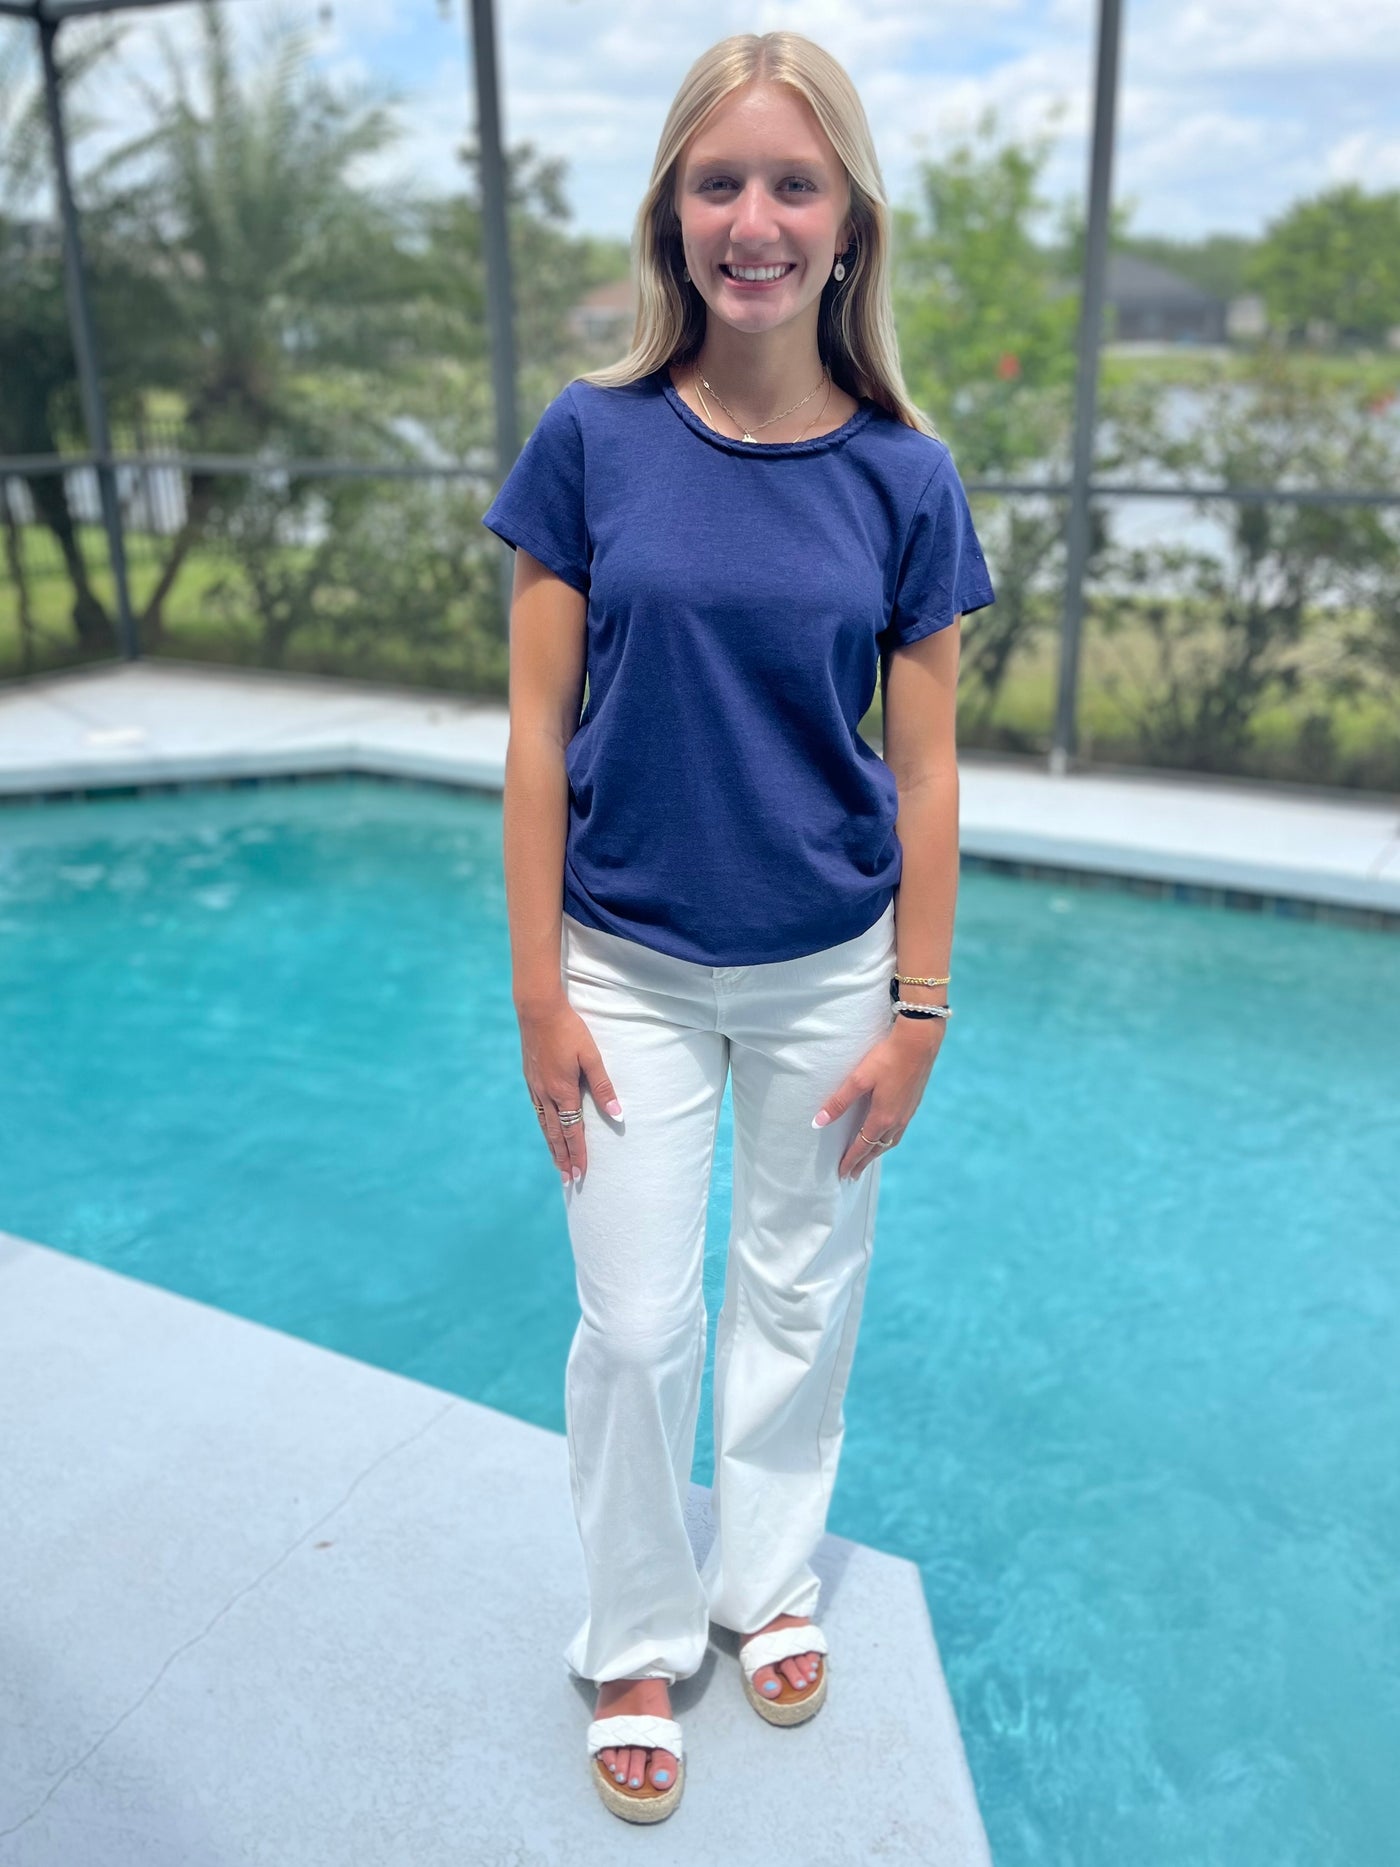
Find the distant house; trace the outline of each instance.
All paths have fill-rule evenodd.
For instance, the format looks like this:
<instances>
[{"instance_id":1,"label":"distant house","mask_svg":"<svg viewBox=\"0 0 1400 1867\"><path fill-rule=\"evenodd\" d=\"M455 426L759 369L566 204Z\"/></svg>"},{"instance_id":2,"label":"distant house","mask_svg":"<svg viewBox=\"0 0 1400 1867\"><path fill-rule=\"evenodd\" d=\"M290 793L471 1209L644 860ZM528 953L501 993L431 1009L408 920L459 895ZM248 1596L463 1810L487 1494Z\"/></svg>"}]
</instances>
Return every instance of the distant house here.
<instances>
[{"instance_id":1,"label":"distant house","mask_svg":"<svg viewBox=\"0 0 1400 1867\"><path fill-rule=\"evenodd\" d=\"M635 320L636 306L633 283L630 277L594 287L575 304L568 315L567 323L574 336L585 344L624 348L630 340Z\"/></svg>"},{"instance_id":2,"label":"distant house","mask_svg":"<svg viewBox=\"0 0 1400 1867\"><path fill-rule=\"evenodd\" d=\"M1131 254L1110 253L1106 273L1106 302L1110 309L1110 334L1115 342L1222 344L1227 336L1227 302L1161 266Z\"/></svg>"}]
</instances>

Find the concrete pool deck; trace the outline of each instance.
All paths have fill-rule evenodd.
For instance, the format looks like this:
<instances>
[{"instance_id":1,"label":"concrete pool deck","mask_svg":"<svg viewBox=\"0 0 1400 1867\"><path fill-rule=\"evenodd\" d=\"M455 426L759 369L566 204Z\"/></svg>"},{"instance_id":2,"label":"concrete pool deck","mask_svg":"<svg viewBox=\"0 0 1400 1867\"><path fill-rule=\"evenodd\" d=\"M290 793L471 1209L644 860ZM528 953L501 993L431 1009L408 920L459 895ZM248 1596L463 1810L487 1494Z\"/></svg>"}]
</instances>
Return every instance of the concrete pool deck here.
<instances>
[{"instance_id":1,"label":"concrete pool deck","mask_svg":"<svg viewBox=\"0 0 1400 1867\"><path fill-rule=\"evenodd\" d=\"M808 1726L768 1728L743 1699L733 1635L714 1628L702 1670L671 1693L689 1748L687 1792L674 1816L645 1831L611 1816L588 1781L585 1736L594 1694L566 1672L561 1654L585 1601L563 1436L80 1260L0 1233L0 1426L6 1501L0 1601L0 1863L10 1867L522 1867L612 1867L630 1852L667 1867L760 1860L778 1867L841 1867L877 1859L903 1867L990 1867L990 1857L916 1566L829 1534L815 1558L824 1585L818 1616L832 1643L830 1702ZM710 1543L709 1491L692 1485L688 1522L698 1561Z\"/></svg>"},{"instance_id":2,"label":"concrete pool deck","mask_svg":"<svg viewBox=\"0 0 1400 1867\"><path fill-rule=\"evenodd\" d=\"M19 800L83 790L355 772L500 791L509 723L504 704L319 678L144 660L77 669L0 686L0 799ZM1119 881L1177 894L1292 911L1313 909L1376 924L1400 925L1400 801L1307 792L1191 776L1081 772L1053 778L1045 770L965 752L961 764L961 844L968 861Z\"/></svg>"}]
</instances>

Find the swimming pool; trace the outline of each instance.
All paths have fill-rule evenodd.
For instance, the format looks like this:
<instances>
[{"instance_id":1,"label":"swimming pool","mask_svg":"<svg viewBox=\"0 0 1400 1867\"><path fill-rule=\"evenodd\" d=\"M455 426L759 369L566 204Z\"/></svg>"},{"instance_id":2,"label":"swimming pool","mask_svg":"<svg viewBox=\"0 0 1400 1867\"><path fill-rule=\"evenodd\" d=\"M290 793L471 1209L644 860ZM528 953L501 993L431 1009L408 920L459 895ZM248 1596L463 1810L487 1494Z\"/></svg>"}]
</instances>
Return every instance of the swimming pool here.
<instances>
[{"instance_id":1,"label":"swimming pool","mask_svg":"<svg viewBox=\"0 0 1400 1867\"><path fill-rule=\"evenodd\" d=\"M1064 1862L1079 1867L1387 1867L1396 1857L1394 1759L1400 1752L1400 1339L1397 1198L1400 1181L1400 942L1390 935L972 873L963 880L955 958L958 1015L909 1135L889 1157L831 1528L919 1563L998 1867ZM529 1108L510 996L498 800L357 780L0 809L0 1226L562 1431L564 1359L576 1316L562 1197ZM726 1106L708 1229L711 1335L720 1300L731 1160ZM694 1476L711 1481L708 1368Z\"/></svg>"}]
</instances>

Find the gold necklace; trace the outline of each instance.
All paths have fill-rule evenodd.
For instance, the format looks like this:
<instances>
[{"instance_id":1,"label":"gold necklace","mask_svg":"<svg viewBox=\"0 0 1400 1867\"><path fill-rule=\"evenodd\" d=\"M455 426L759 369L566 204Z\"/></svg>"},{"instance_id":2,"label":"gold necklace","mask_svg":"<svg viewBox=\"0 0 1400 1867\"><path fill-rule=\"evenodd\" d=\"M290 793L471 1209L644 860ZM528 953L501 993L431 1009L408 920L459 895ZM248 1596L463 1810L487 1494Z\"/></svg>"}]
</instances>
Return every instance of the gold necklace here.
<instances>
[{"instance_id":1,"label":"gold necklace","mask_svg":"<svg viewBox=\"0 0 1400 1867\"><path fill-rule=\"evenodd\" d=\"M827 382L827 392L817 413L793 441L785 445L796 445L824 414L829 404L832 386L829 376ZM706 419L710 426L718 431L707 402L694 377L692 384L705 412ZM752 440L752 436L746 434L743 439Z\"/></svg>"},{"instance_id":2,"label":"gold necklace","mask_svg":"<svg viewBox=\"0 0 1400 1867\"><path fill-rule=\"evenodd\" d=\"M805 436L808 430L812 427L824 416L830 400L832 385L828 376L827 391L817 413L801 432L797 438L799 440Z\"/></svg>"},{"instance_id":3,"label":"gold necklace","mask_svg":"<svg viewBox=\"0 0 1400 1867\"><path fill-rule=\"evenodd\" d=\"M750 430L728 407L707 379L700 375L697 365L692 364L694 375L694 381L698 384L703 384L704 388L709 389L734 424L742 430L739 439L744 442L755 442L756 433L791 414L810 400L821 388L824 382L827 386L829 400L831 378L824 367L822 379L806 396L786 410L757 425L755 430ZM697 388L697 393L707 412L707 420L709 417L708 406L704 401L704 397ZM716 426L711 419L710 426Z\"/></svg>"}]
</instances>

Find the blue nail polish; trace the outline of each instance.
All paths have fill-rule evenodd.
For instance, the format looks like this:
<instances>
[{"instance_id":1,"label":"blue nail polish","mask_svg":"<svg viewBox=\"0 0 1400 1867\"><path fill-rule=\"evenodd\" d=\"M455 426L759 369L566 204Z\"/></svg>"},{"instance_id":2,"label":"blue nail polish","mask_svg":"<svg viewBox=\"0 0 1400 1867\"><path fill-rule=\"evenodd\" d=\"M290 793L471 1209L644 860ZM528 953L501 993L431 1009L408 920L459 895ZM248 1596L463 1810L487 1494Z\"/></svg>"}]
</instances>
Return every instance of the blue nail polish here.
<instances>
[{"instance_id":1,"label":"blue nail polish","mask_svg":"<svg viewBox=\"0 0 1400 1867\"><path fill-rule=\"evenodd\" d=\"M657 1770L654 1774L654 1782L662 1785L670 1783L670 1775L667 1770Z\"/></svg>"},{"instance_id":2,"label":"blue nail polish","mask_svg":"<svg viewBox=\"0 0 1400 1867\"><path fill-rule=\"evenodd\" d=\"M764 1684L763 1691L770 1693L776 1693L779 1689L779 1685L777 1681L770 1680Z\"/></svg>"},{"instance_id":3,"label":"blue nail polish","mask_svg":"<svg viewBox=\"0 0 1400 1867\"><path fill-rule=\"evenodd\" d=\"M641 1779L636 1777L632 1777L629 1782L630 1787L636 1788L641 1786Z\"/></svg>"}]
</instances>

